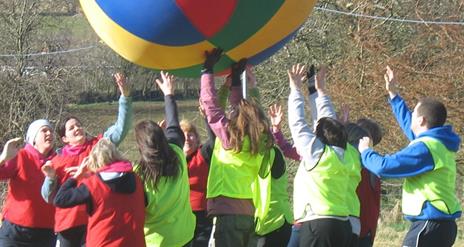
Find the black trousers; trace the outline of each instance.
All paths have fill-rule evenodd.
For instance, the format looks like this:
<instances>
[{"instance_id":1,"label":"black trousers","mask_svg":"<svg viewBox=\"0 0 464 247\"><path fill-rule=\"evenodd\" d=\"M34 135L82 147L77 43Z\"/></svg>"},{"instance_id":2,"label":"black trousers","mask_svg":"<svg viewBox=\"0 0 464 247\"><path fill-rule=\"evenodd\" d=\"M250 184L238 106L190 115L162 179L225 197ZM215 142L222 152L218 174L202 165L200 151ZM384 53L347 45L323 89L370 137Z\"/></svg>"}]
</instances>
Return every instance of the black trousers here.
<instances>
[{"instance_id":1,"label":"black trousers","mask_svg":"<svg viewBox=\"0 0 464 247\"><path fill-rule=\"evenodd\" d=\"M87 225L83 225L81 226L74 227L58 233L58 240L60 244L60 247L84 247L85 245L86 235L86 231Z\"/></svg>"},{"instance_id":2,"label":"black trousers","mask_svg":"<svg viewBox=\"0 0 464 247\"><path fill-rule=\"evenodd\" d=\"M33 228L23 227L12 223L6 220L4 220L1 225L0 230L0 246L3 247L55 247L56 243L56 236L54 233L53 229L37 228Z\"/></svg>"},{"instance_id":3,"label":"black trousers","mask_svg":"<svg viewBox=\"0 0 464 247\"><path fill-rule=\"evenodd\" d=\"M368 235L368 236L361 238L359 238L359 242L358 246L361 247L372 247L373 245L373 241L372 236Z\"/></svg>"},{"instance_id":4,"label":"black trousers","mask_svg":"<svg viewBox=\"0 0 464 247\"><path fill-rule=\"evenodd\" d=\"M455 241L457 234L457 226L455 220L429 220L425 221L417 221L413 222L403 242L403 247L434 247L438 246L443 247L448 247L453 245Z\"/></svg>"},{"instance_id":5,"label":"black trousers","mask_svg":"<svg viewBox=\"0 0 464 247\"><path fill-rule=\"evenodd\" d=\"M253 216L241 215L220 215L216 217L216 228L214 234L215 246L222 247L243 247L256 246L257 242L257 236L255 233L255 225Z\"/></svg>"},{"instance_id":6,"label":"black trousers","mask_svg":"<svg viewBox=\"0 0 464 247\"><path fill-rule=\"evenodd\" d=\"M353 233L351 234L350 245L348 246L354 247L358 247L359 245L359 236Z\"/></svg>"},{"instance_id":7,"label":"black trousers","mask_svg":"<svg viewBox=\"0 0 464 247\"><path fill-rule=\"evenodd\" d=\"M292 229L292 225L286 222L281 226L281 227L263 236L265 239L264 247L283 247L287 246L291 235Z\"/></svg>"},{"instance_id":8,"label":"black trousers","mask_svg":"<svg viewBox=\"0 0 464 247\"><path fill-rule=\"evenodd\" d=\"M208 247L208 243L211 235L212 227L212 219L208 218L207 215L206 211L193 211L196 217L196 225L194 235L194 237L190 244L192 244L189 246L196 247Z\"/></svg>"},{"instance_id":9,"label":"black trousers","mask_svg":"<svg viewBox=\"0 0 464 247\"><path fill-rule=\"evenodd\" d=\"M299 234L300 234L300 240L299 247L346 247L350 246L352 232L350 223L347 219L346 221L335 219L325 218L307 221L302 223Z\"/></svg>"}]
</instances>

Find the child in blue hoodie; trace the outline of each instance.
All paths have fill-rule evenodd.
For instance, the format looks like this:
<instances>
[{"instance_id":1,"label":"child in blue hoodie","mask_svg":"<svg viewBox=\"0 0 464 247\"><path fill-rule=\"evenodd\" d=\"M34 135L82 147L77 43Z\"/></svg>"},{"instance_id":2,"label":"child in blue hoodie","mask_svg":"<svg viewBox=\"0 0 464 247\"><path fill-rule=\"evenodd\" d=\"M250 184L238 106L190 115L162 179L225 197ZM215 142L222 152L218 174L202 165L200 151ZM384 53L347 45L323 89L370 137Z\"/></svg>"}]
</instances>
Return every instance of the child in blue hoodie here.
<instances>
[{"instance_id":1,"label":"child in blue hoodie","mask_svg":"<svg viewBox=\"0 0 464 247\"><path fill-rule=\"evenodd\" d=\"M456 195L456 156L460 143L460 138L449 125L444 125L447 117L446 107L439 101L429 98L425 98L419 101L411 114L404 100L398 95L397 82L392 70L388 66L385 76L387 90L389 94L392 109L399 124L408 138L411 142L407 147L393 154L382 156L369 147L370 141L368 137L361 139L359 145L362 161L366 168L380 177L389 178L404 178L402 201L402 209L406 219L412 222L411 227L403 241L403 246L452 246L455 240L457 232L457 227L455 220L461 216L461 208Z\"/></svg>"}]
</instances>

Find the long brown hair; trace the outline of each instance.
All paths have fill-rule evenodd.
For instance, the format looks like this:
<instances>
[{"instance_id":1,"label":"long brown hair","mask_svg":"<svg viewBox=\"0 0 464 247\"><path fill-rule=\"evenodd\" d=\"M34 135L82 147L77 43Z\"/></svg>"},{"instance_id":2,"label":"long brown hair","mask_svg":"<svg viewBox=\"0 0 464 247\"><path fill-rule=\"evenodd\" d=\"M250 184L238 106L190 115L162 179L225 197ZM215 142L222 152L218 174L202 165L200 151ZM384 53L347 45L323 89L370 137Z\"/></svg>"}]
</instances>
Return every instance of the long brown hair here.
<instances>
[{"instance_id":1,"label":"long brown hair","mask_svg":"<svg viewBox=\"0 0 464 247\"><path fill-rule=\"evenodd\" d=\"M160 177L167 177L176 178L180 172L180 161L175 152L169 145L162 128L156 123L150 120L146 120L138 123L135 127L135 132L136 142L141 156L139 162L139 166L137 172L145 182L151 181L156 190Z\"/></svg>"},{"instance_id":2,"label":"long brown hair","mask_svg":"<svg viewBox=\"0 0 464 247\"><path fill-rule=\"evenodd\" d=\"M266 150L270 149L273 144L273 137L270 131L270 124L265 114L258 104L252 100L242 99L237 106L234 107L229 117L229 124L228 129L231 147L236 152L242 151L244 138L248 136L250 140L250 153L255 154L264 150L260 150L260 145L263 141Z\"/></svg>"}]
</instances>

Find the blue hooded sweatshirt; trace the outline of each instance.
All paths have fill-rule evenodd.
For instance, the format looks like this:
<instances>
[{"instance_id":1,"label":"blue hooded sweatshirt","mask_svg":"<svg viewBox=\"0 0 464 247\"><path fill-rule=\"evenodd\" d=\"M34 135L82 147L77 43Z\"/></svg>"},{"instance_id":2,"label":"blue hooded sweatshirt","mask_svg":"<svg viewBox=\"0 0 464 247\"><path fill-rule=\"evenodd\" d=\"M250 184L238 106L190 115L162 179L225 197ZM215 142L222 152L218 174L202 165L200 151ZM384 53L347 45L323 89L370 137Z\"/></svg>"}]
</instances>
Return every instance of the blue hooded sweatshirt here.
<instances>
[{"instance_id":1,"label":"blue hooded sweatshirt","mask_svg":"<svg viewBox=\"0 0 464 247\"><path fill-rule=\"evenodd\" d=\"M416 142L393 154L383 156L369 148L361 153L362 163L368 170L380 177L387 178L402 178L415 176L434 170L434 163L432 155L426 146L423 142ZM410 128L412 115L403 99L398 95L389 101L394 114L400 126L410 141L426 136L434 138L440 141L452 152L457 152L461 141L459 136L455 133L450 125L432 128L422 133L416 137ZM413 221L418 220L449 220L461 217L461 211L451 215L444 213L433 207L431 203L425 202L420 215L416 216L405 215L405 219Z\"/></svg>"}]
</instances>

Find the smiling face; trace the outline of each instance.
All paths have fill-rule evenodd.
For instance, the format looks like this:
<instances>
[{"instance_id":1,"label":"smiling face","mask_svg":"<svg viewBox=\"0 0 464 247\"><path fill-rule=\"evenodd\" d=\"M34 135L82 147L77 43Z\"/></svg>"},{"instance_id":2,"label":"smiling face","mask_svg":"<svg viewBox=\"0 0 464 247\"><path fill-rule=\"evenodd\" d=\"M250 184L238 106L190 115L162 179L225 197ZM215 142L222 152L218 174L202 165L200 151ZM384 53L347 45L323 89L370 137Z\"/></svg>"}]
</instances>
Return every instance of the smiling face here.
<instances>
[{"instance_id":1,"label":"smiling face","mask_svg":"<svg viewBox=\"0 0 464 247\"><path fill-rule=\"evenodd\" d=\"M85 144L85 134L80 122L76 119L75 118L71 118L66 122L65 127L65 132L63 137L62 138L63 143L73 146Z\"/></svg>"},{"instance_id":2,"label":"smiling face","mask_svg":"<svg viewBox=\"0 0 464 247\"><path fill-rule=\"evenodd\" d=\"M186 155L186 156L190 156L192 154L199 148L200 142L199 138L196 134L195 132L188 132L184 131L185 141L184 145L183 150Z\"/></svg>"},{"instance_id":3,"label":"smiling face","mask_svg":"<svg viewBox=\"0 0 464 247\"><path fill-rule=\"evenodd\" d=\"M53 141L54 137L52 129L48 126L42 126L37 133L34 139L34 146L39 152L43 154L47 154L53 147Z\"/></svg>"}]
</instances>

